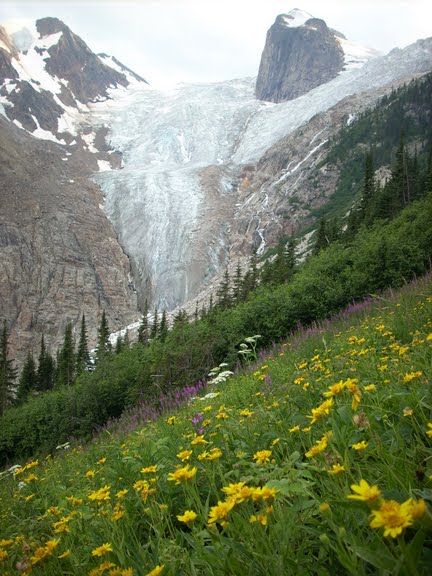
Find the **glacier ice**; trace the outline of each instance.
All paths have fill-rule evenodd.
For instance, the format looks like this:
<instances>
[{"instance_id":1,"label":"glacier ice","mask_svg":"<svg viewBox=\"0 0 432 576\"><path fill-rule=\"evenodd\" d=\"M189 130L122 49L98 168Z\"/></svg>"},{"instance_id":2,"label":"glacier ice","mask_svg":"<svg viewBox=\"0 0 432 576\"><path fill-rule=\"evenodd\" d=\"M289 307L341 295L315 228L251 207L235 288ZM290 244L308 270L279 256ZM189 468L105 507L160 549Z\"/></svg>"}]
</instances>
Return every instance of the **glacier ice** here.
<instances>
[{"instance_id":1,"label":"glacier ice","mask_svg":"<svg viewBox=\"0 0 432 576\"><path fill-rule=\"evenodd\" d=\"M276 104L260 102L254 99L254 79L249 78L209 84L182 84L170 90L162 91L139 85L122 92L118 98L91 105L92 122L110 125L110 145L123 153L124 166L121 170L103 171L94 176L105 194L105 210L117 231L122 246L131 259L136 284L142 300L146 297L153 303L172 308L194 297L201 283L223 263L223 258L216 256L215 246L223 246L227 230L235 212L235 198L232 212L216 239L202 232L211 226L212 213L219 212L236 192L234 182L240 166L257 161L269 147L304 124L316 114L327 110L347 96L376 89L399 79L430 71L432 67L432 39L420 41L403 50L395 49L386 56L369 61L363 67L345 71L331 81L292 101ZM212 182L213 194L203 184L204 174L209 167L217 167ZM205 255L198 266L196 259L197 252Z\"/></svg>"}]
</instances>

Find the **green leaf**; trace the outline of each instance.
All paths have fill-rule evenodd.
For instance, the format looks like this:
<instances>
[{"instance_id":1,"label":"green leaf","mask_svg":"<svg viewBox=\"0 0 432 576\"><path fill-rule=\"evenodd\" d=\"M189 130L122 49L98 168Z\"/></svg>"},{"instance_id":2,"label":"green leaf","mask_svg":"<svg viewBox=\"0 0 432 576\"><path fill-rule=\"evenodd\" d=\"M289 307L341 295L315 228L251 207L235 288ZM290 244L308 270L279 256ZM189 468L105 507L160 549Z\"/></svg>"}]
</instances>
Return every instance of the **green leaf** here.
<instances>
[{"instance_id":1,"label":"green leaf","mask_svg":"<svg viewBox=\"0 0 432 576\"><path fill-rule=\"evenodd\" d=\"M369 548L362 547L353 545L352 549L358 557L367 562L376 568L382 570L387 570L391 572L394 568L396 562L394 557L387 553L383 551L374 551Z\"/></svg>"}]
</instances>

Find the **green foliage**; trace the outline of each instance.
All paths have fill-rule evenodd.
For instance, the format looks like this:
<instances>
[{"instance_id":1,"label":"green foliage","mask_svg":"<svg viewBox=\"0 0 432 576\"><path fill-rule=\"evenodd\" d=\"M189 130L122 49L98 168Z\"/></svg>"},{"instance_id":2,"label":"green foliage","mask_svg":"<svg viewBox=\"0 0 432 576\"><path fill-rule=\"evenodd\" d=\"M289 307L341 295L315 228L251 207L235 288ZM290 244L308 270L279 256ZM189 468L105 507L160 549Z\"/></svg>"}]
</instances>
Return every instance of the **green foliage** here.
<instances>
[{"instance_id":1,"label":"green foliage","mask_svg":"<svg viewBox=\"0 0 432 576\"><path fill-rule=\"evenodd\" d=\"M55 375L55 363L53 358L49 351L46 348L44 336L42 334L40 353L38 358L37 381L37 388L39 392L44 392L50 390L54 387Z\"/></svg>"},{"instance_id":2,"label":"green foliage","mask_svg":"<svg viewBox=\"0 0 432 576\"><path fill-rule=\"evenodd\" d=\"M66 326L65 331L64 342L62 347L58 354L57 364L56 385L61 386L71 386L75 378L75 370L76 362L72 332L72 323L69 322Z\"/></svg>"},{"instance_id":3,"label":"green foliage","mask_svg":"<svg viewBox=\"0 0 432 576\"><path fill-rule=\"evenodd\" d=\"M87 331L85 317L83 313L81 322L80 335L76 356L76 361L75 372L78 377L82 372L91 369L92 365L90 356L88 348Z\"/></svg>"},{"instance_id":4,"label":"green foliage","mask_svg":"<svg viewBox=\"0 0 432 576\"><path fill-rule=\"evenodd\" d=\"M356 198L361 198L364 187L365 148L372 153L375 169L393 164L403 133L405 148L412 143L421 143L422 147L418 153L431 149L432 141L432 103L430 96L432 89L432 73L394 91L380 100L375 107L359 114L353 123L342 128L339 134L329 143L327 156L321 164L333 164L341 167L337 187L327 203L318 209L312 211L313 215L318 218L344 215ZM427 186L426 192L432 191Z\"/></svg>"},{"instance_id":5,"label":"green foliage","mask_svg":"<svg viewBox=\"0 0 432 576\"><path fill-rule=\"evenodd\" d=\"M106 315L105 310L103 310L100 325L98 331L98 335L97 350L96 354L97 362L104 360L110 355L112 351L112 347L111 343L109 339L110 332L108 322Z\"/></svg>"},{"instance_id":6,"label":"green foliage","mask_svg":"<svg viewBox=\"0 0 432 576\"><path fill-rule=\"evenodd\" d=\"M98 363L94 372L84 373L70 390L70 394L61 408L64 418L60 434L55 418L48 415L54 402L45 394L47 405L43 410L46 429L43 433L44 439L28 431L31 415L21 418L15 409L10 409L4 417L0 431L0 450L3 460L16 457L23 453L28 455L73 437L88 437L109 419L119 416L126 407L140 400L155 401L161 391L188 385L205 377L213 366L225 361L232 367L236 365L240 345L249 334L261 334L259 346L267 346L286 337L300 325L307 325L331 315L352 302L390 286L397 287L426 272L429 268L432 255L432 194L410 205L396 218L387 224L379 223L369 229L362 227L352 243L334 242L315 256L308 259L296 272L289 283L269 287L262 286L250 294L247 301L225 311L216 306L204 319L189 324L185 321L176 323L163 342L156 338L146 347L140 344ZM33 402L44 403L44 397L29 401L21 410L30 410ZM79 405L79 415L68 409ZM55 395L59 403L66 397ZM13 428L13 441L11 441L9 427ZM2 453L2 447L6 442L7 450ZM64 422L80 423L72 426ZM25 437L24 445L19 437Z\"/></svg>"},{"instance_id":7,"label":"green foliage","mask_svg":"<svg viewBox=\"0 0 432 576\"><path fill-rule=\"evenodd\" d=\"M1 573L14 574L17 566L32 564L32 573L46 576L95 574L215 576L303 574L310 576L430 575L432 492L430 488L432 428L430 408L432 287L431 275L403 288L397 295L387 292L375 301L311 330L301 330L278 346L260 355L260 361L232 376L224 364L215 369L213 383L203 396L170 408L160 417L151 419L134 410L86 446L58 443L55 458L28 461L0 476ZM85 424L80 402L93 403L93 418L111 402L111 388L118 404L124 381L139 374L139 365L128 366L139 358L128 350L100 365L98 385L86 372L77 384L92 384L72 398L72 388L62 388L28 405L26 413L13 410L18 422L26 416L30 441L48 442L44 432L48 413L61 434L64 408L75 431ZM164 347L158 339L150 347L136 346L141 352ZM319 255L325 258L336 246L331 246Z\"/></svg>"},{"instance_id":8,"label":"green foliage","mask_svg":"<svg viewBox=\"0 0 432 576\"><path fill-rule=\"evenodd\" d=\"M29 395L34 394L37 390L38 386L37 373L35 361L32 353L29 352L23 366L21 373L18 387L17 391L16 402L19 404L26 400Z\"/></svg>"}]
</instances>

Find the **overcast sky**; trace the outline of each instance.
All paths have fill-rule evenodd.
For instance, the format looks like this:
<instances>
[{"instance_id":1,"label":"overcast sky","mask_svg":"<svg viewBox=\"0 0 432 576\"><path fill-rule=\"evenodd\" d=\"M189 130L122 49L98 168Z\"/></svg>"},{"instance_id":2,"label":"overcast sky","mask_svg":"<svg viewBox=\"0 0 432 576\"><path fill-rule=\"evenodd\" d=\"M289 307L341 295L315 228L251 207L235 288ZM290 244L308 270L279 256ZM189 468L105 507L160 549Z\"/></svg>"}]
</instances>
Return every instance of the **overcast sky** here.
<instances>
[{"instance_id":1,"label":"overcast sky","mask_svg":"<svg viewBox=\"0 0 432 576\"><path fill-rule=\"evenodd\" d=\"M395 47L403 47L421 38L432 36L432 2L428 0L187 0L96 1L78 0L68 1L54 0L42 2L27 0L0 1L0 22L15 19L35 19L47 16L59 17L96 52L106 52L113 55L155 85L184 81L215 81L256 75L267 31L278 14L299 8L325 20L329 26L342 32L348 38L386 53Z\"/></svg>"}]
</instances>

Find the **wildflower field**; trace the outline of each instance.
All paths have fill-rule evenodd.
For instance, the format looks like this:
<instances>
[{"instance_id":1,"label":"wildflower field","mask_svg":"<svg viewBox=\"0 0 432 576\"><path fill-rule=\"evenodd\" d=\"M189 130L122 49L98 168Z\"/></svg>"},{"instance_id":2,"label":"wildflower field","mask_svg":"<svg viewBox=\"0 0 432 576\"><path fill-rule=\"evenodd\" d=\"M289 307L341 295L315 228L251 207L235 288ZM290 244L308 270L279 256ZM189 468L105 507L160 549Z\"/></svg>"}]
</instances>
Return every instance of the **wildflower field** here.
<instances>
[{"instance_id":1,"label":"wildflower field","mask_svg":"<svg viewBox=\"0 0 432 576\"><path fill-rule=\"evenodd\" d=\"M353 307L331 322L294 334L288 341L256 356L253 347L259 338L247 342L240 350L245 366L234 377L217 379L174 411L168 411L126 433L127 419L106 430L91 445L58 451L55 457L30 461L2 474L0 485L0 574L145 576L204 575L399 575L429 574L432 563L432 401L430 384L432 357L432 285L430 277L362 306Z\"/></svg>"}]
</instances>

